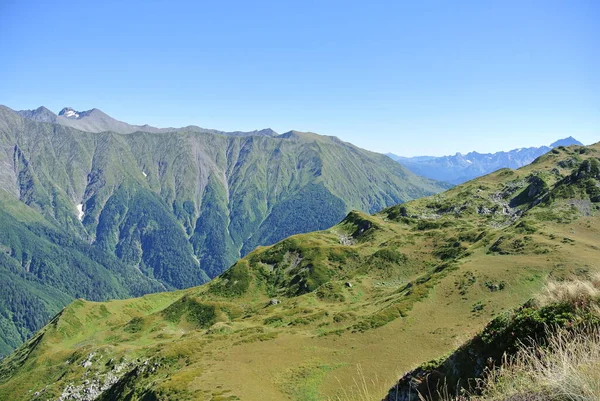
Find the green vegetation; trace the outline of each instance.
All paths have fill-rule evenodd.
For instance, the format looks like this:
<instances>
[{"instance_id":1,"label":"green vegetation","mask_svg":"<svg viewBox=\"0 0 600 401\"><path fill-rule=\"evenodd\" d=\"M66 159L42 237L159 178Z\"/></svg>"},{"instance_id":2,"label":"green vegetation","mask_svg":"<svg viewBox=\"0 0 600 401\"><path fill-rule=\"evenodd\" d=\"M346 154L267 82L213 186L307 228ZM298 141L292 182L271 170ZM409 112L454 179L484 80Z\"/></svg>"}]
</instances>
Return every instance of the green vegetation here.
<instances>
[{"instance_id":1,"label":"green vegetation","mask_svg":"<svg viewBox=\"0 0 600 401\"><path fill-rule=\"evenodd\" d=\"M208 329L215 321L216 316L215 311L215 306L203 304L195 300L185 296L178 301L174 303L164 310L163 314L166 320L173 323L179 323L184 316L186 321L194 326L194 327Z\"/></svg>"},{"instance_id":2,"label":"green vegetation","mask_svg":"<svg viewBox=\"0 0 600 401\"><path fill-rule=\"evenodd\" d=\"M372 215L353 210L337 225L323 231L294 235L271 246L258 247L210 283L180 291L151 294L138 298L105 302L76 301L0 364L0 399L26 400L37 392L47 399L58 399L65 391L80 395L95 388L106 399L134 401L148 399L187 400L191 399L288 400L341 399L353 393L383 397L381 382L390 388L401 373L420 365L422 374L431 373L429 383L444 379L453 387L453 376L465 384L472 378L482 378L489 361L497 367L504 351L517 352L528 336L548 345L547 324L568 328L596 322L594 290L588 284L544 292L544 284L593 280L598 270L600 215L588 193L577 190L574 198L551 197L565 186L579 184L564 180L579 171L585 160L595 157L599 144L588 148L560 148L518 171L502 170L439 194L394 206ZM312 143L305 151L312 155L329 140L292 134L283 140ZM246 139L245 158L254 146L264 146L270 139ZM310 169L324 173L328 165L310 157ZM542 192L528 189L535 182L534 176L544 181ZM357 364L369 379L355 381ZM152 226L149 210L148 225L140 225L139 235ZM132 206L122 201L127 208L119 221L124 222ZM527 200L512 201L527 189ZM251 167L237 161L230 168ZM251 174L262 173L255 163ZM193 237L194 228L181 229ZM413 383L426 383L418 375ZM548 299L534 303L540 294ZM592 298L572 295L590 293ZM163 171L175 168L169 163Z\"/></svg>"},{"instance_id":3,"label":"green vegetation","mask_svg":"<svg viewBox=\"0 0 600 401\"><path fill-rule=\"evenodd\" d=\"M360 149L331 137L295 132L278 137L264 136L229 136L203 131L119 134L112 132L84 132L66 126L23 119L8 108L0 106L0 146L7 151L0 155L0 268L3 279L0 288L0 356L5 355L29 337L63 307L75 298L99 301L200 285L217 276L257 246L273 244L290 235L324 229L336 224L352 209L374 212L397 203L441 191L446 185L415 176L385 156ZM316 264L309 274L299 274L298 291L311 291L326 279L327 274ZM230 296L244 290L238 283L225 290Z\"/></svg>"},{"instance_id":4,"label":"green vegetation","mask_svg":"<svg viewBox=\"0 0 600 401\"><path fill-rule=\"evenodd\" d=\"M60 230L44 223L31 221L35 220L36 212L22 204L11 206L19 209L23 216L29 215L29 222L20 221L4 211L0 209L0 248L0 272L3 278L0 283L0 354L7 354L31 335L37 328L41 327L64 306L76 298L84 298L97 301L140 295L162 289L160 285L143 276L135 269L123 263L118 259L66 234Z\"/></svg>"}]
</instances>

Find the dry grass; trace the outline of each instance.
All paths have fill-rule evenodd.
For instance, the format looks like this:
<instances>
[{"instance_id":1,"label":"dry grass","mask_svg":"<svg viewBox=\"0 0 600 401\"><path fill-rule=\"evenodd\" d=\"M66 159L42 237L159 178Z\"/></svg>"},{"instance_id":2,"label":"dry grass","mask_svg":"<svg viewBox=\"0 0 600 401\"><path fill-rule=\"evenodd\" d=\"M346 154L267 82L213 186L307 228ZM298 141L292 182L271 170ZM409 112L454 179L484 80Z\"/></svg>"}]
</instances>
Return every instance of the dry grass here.
<instances>
[{"instance_id":1,"label":"dry grass","mask_svg":"<svg viewBox=\"0 0 600 401\"><path fill-rule=\"evenodd\" d=\"M595 401L600 400L600 326L588 326L572 330L562 330L549 334L549 341L546 347L535 346L525 347L503 365L500 369L491 372L485 380L484 387L483 400L500 400L515 399L537 396L549 401Z\"/></svg>"},{"instance_id":2,"label":"dry grass","mask_svg":"<svg viewBox=\"0 0 600 401\"><path fill-rule=\"evenodd\" d=\"M525 339L522 348L515 355L507 356L499 369L489 371L479 384L481 395L466 395L450 394L444 385L433 394L413 394L413 399L417 398L422 401L600 401L600 325L584 325L577 328L564 329L548 328L547 342L542 346ZM600 318L600 273L596 273L589 280L553 281L548 283L537 298L537 305L544 306L555 303L569 303L589 311ZM362 369L358 365L358 377L351 388L342 390L342 394L328 401L378 401L387 391L378 380L367 379Z\"/></svg>"},{"instance_id":3,"label":"dry grass","mask_svg":"<svg viewBox=\"0 0 600 401\"><path fill-rule=\"evenodd\" d=\"M357 376L353 377L354 385L349 388L344 388L340 383L341 393L334 397L327 400L329 401L363 401L380 400L382 394L384 394L391 387L386 383L382 383L376 375L374 378L367 379L364 371L360 363L357 367Z\"/></svg>"},{"instance_id":4,"label":"dry grass","mask_svg":"<svg viewBox=\"0 0 600 401\"><path fill-rule=\"evenodd\" d=\"M579 280L564 282L550 281L542 292L537 298L538 303L543 306L554 303L563 303L565 302L573 304L579 307L585 307L593 305L595 300L600 299L600 273L595 273L590 279L585 281Z\"/></svg>"},{"instance_id":5,"label":"dry grass","mask_svg":"<svg viewBox=\"0 0 600 401\"><path fill-rule=\"evenodd\" d=\"M357 367L357 374L353 378L354 384L348 387L344 387L340 384L341 389L336 396L327 398L327 401L381 401L384 396L388 394L392 385L386 381L380 380L377 376L368 378L360 363ZM408 394L409 399L413 400L417 397L422 401L428 399L415 392ZM392 401L401 401L400 396L396 396L385 400ZM445 399L454 401L455 399L447 394Z\"/></svg>"},{"instance_id":6,"label":"dry grass","mask_svg":"<svg viewBox=\"0 0 600 401\"><path fill-rule=\"evenodd\" d=\"M543 347L536 344L522 348L517 354L507 358L499 369L489 371L487 376L480 381L481 396L453 396L443 389L432 395L419 394L420 401L553 401L600 401L600 325L589 325L570 330L564 329L548 333L548 343ZM376 399L374 398L363 398L364 401Z\"/></svg>"},{"instance_id":7,"label":"dry grass","mask_svg":"<svg viewBox=\"0 0 600 401\"><path fill-rule=\"evenodd\" d=\"M468 397L451 395L442 389L433 397L429 395L418 395L421 401L435 400L444 401L600 401L600 325L594 324L564 329L548 328L547 343L543 345L534 343L521 348L515 355L507 356L499 369L491 370L480 382L481 395ZM600 317L600 274L595 274L587 281L549 282L537 300L540 306L566 302L585 309Z\"/></svg>"}]
</instances>

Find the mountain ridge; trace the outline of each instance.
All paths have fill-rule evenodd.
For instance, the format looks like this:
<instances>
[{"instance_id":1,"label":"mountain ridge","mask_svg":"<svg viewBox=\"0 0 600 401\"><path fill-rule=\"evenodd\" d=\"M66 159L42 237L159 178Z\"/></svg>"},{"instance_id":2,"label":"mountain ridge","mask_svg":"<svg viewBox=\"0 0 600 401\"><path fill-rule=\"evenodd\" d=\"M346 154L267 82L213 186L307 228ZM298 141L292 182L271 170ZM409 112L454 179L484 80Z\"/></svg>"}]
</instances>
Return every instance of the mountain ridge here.
<instances>
[{"instance_id":1,"label":"mountain ridge","mask_svg":"<svg viewBox=\"0 0 600 401\"><path fill-rule=\"evenodd\" d=\"M159 128L151 126L147 124L141 125L134 125L121 121L115 119L99 109L95 108L84 111L78 111L70 107L64 107L57 115L44 106L38 108L33 110L24 110L14 111L21 116L34 121L54 123L67 126L88 132L94 132L96 133L108 131L124 134L130 134L137 131L156 133L165 133L179 131L194 131L236 136L249 136L254 135L263 136L277 136L276 132L269 128L245 132L239 131L228 132L203 128L193 125L177 128L170 127L166 128Z\"/></svg>"},{"instance_id":2,"label":"mountain ridge","mask_svg":"<svg viewBox=\"0 0 600 401\"><path fill-rule=\"evenodd\" d=\"M556 141L549 146L519 148L507 151L501 151L493 153L481 153L474 151L463 154L458 152L454 155L436 157L430 156L402 157L388 152L387 156L400 163L416 174L426 177L455 184L459 184L502 168L518 168L528 164L555 147L575 145L582 146L584 145L571 136Z\"/></svg>"},{"instance_id":3,"label":"mountain ridge","mask_svg":"<svg viewBox=\"0 0 600 401\"><path fill-rule=\"evenodd\" d=\"M6 107L0 107L0 188L12 196L9 201L23 203L20 214L37 213L57 229L50 235L35 230L28 221L17 224L20 237L9 237L0 243L8 252L12 269L36 282L45 279L51 283L68 284L68 265L52 260L47 272L27 271L29 247L53 248L47 239L69 237L75 242L67 247L79 255L79 243L92 244L85 252L100 252L135 270L126 270L144 283L147 292L163 289L178 289L200 284L221 273L239 258L260 245L269 245L293 234L326 228L338 222L351 208L373 212L393 204L440 191L447 186L416 176L383 155L363 150L336 138L296 132L286 137L221 135L208 132L180 131L165 133L144 133L84 132L68 126L23 118ZM0 318L0 325L19 326L24 334L38 328L20 320L15 322L8 312ZM23 300L34 296L37 290L18 284ZM86 269L94 263L86 257L72 267ZM106 293L111 297L131 295L133 290ZM78 293L70 288L63 296L72 297ZM54 312L59 305L52 305L44 313ZM16 307L6 303L3 310L10 311Z\"/></svg>"}]
</instances>

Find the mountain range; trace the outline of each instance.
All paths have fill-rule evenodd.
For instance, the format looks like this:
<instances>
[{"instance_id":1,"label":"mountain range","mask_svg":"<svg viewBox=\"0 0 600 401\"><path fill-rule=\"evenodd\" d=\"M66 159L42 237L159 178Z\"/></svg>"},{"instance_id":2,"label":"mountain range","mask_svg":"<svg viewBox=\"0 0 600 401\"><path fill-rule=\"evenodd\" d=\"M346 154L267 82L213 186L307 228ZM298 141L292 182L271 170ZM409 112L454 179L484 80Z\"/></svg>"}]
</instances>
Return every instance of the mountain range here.
<instances>
[{"instance_id":1,"label":"mountain range","mask_svg":"<svg viewBox=\"0 0 600 401\"><path fill-rule=\"evenodd\" d=\"M135 132L164 133L180 131L190 131L203 133L222 134L234 136L267 136L274 137L279 135L269 128L265 129L246 132L237 131L233 132L227 132L203 128L196 126L188 126L180 128L158 128L147 125L133 125L117 120L98 109L94 108L86 111L77 111L70 107L63 108L57 115L50 110L43 106L33 110L24 110L16 111L21 117L38 122L45 122L58 124L78 129L83 131L96 133L108 131L123 134L129 134Z\"/></svg>"},{"instance_id":2,"label":"mountain range","mask_svg":"<svg viewBox=\"0 0 600 401\"><path fill-rule=\"evenodd\" d=\"M276 136L272 131L227 134L185 128L166 132L143 132L108 117L100 111L78 112L66 107L57 117L42 107L34 111L16 112L2 106L0 110L0 251L2 277L0 296L0 353L7 353L39 328L54 314L76 297L95 301L143 295L154 291L181 289L207 282L258 246L272 244L290 235L327 228L338 222L352 209L374 212L395 204L435 193L447 188L446 184L419 177L383 155L360 149L337 138L295 131ZM82 131L71 124L99 132Z\"/></svg>"},{"instance_id":3,"label":"mountain range","mask_svg":"<svg viewBox=\"0 0 600 401\"><path fill-rule=\"evenodd\" d=\"M460 184L477 177L485 175L502 168L509 168L516 169L531 163L538 157L559 146L584 145L572 137L568 137L557 141L548 146L521 148L508 151L484 154L476 152L470 152L464 155L460 153L453 155L439 157L427 156L404 157L389 153L387 155L394 160L400 163L416 174L429 178L454 184Z\"/></svg>"},{"instance_id":4,"label":"mountain range","mask_svg":"<svg viewBox=\"0 0 600 401\"><path fill-rule=\"evenodd\" d=\"M442 372L483 370L529 334L540 336L549 325L574 326L594 308L574 312L574 306L564 302L536 310L530 300L541 291L549 277L559 282L575 278L588 279L598 273L600 226L600 144L589 146L559 146L519 170L502 169L435 195L389 207L373 215L351 210L338 224L321 231L294 235L270 246L256 248L208 284L184 290L147 295L140 298L103 302L75 301L55 316L47 325L0 364L0 398L15 400L230 400L290 400L295 401L381 399L401 373L420 365L415 374L400 382L389 399L418 400L411 386L427 385L427 376L443 382ZM517 395L502 400L526 399ZM118 219L128 220L123 211Z\"/></svg>"}]
</instances>

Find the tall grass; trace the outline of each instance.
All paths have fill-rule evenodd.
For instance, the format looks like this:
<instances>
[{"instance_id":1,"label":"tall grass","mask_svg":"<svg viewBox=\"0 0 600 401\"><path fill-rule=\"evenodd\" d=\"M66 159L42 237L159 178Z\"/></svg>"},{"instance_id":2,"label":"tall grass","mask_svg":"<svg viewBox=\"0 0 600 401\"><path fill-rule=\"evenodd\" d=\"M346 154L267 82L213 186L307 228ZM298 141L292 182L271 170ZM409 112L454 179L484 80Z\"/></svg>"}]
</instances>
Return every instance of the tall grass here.
<instances>
[{"instance_id":1,"label":"tall grass","mask_svg":"<svg viewBox=\"0 0 600 401\"><path fill-rule=\"evenodd\" d=\"M479 381L480 395L468 397L452 397L442 391L432 397L421 395L420 400L433 399L451 401L461 401L467 399L474 401L600 401L600 325L590 324L575 327L559 329L551 327L547 328L546 344L533 343L530 339L522 339L523 344L518 352L511 356L506 356L500 368L488 371L485 377ZM600 273L596 273L587 281L578 280L558 282L550 281L537 299L537 303L542 306L558 303L569 303L583 310L590 312L590 316L600 317Z\"/></svg>"},{"instance_id":2,"label":"tall grass","mask_svg":"<svg viewBox=\"0 0 600 401\"><path fill-rule=\"evenodd\" d=\"M600 273L596 273L588 280L582 280L564 281L560 282L556 281L549 281L541 293L537 298L538 303L543 306L554 303L569 303L579 307L596 307L596 311L600 312L597 308L597 302L600 298Z\"/></svg>"},{"instance_id":3,"label":"tall grass","mask_svg":"<svg viewBox=\"0 0 600 401\"><path fill-rule=\"evenodd\" d=\"M579 327L571 330L563 329L549 333L546 346L542 347L536 344L524 347L513 356L506 359L504 364L498 369L490 371L482 383L483 393L481 399L486 400L516 400L531 398L535 396L541 399L551 401L600 401L600 327L595 325Z\"/></svg>"},{"instance_id":4,"label":"tall grass","mask_svg":"<svg viewBox=\"0 0 600 401\"><path fill-rule=\"evenodd\" d=\"M390 385L379 380L377 376L368 379L361 365L357 364L357 374L353 379L354 383L349 387L345 387L340 384L341 389L338 395L328 398L328 401L377 401L381 400L381 395L386 393L389 389Z\"/></svg>"}]
</instances>

